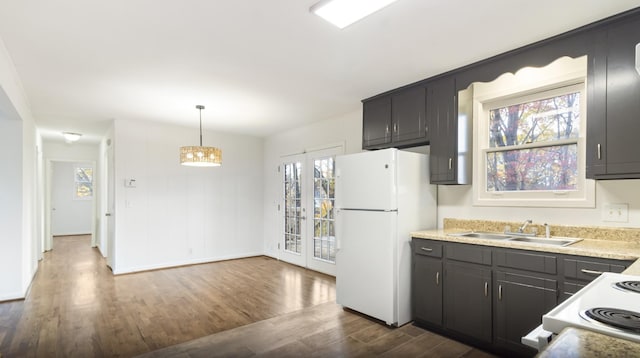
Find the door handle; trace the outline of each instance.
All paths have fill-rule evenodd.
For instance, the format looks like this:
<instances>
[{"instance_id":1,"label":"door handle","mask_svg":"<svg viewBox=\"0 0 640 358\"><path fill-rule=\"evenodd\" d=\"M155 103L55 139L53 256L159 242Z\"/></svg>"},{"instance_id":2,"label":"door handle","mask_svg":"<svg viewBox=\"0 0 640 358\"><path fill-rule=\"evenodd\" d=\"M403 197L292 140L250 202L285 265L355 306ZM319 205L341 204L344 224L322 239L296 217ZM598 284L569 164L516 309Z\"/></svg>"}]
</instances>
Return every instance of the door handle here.
<instances>
[{"instance_id":1,"label":"door handle","mask_svg":"<svg viewBox=\"0 0 640 358\"><path fill-rule=\"evenodd\" d=\"M502 298L502 285L499 285L498 292L498 298L501 302Z\"/></svg>"},{"instance_id":2,"label":"door handle","mask_svg":"<svg viewBox=\"0 0 640 358\"><path fill-rule=\"evenodd\" d=\"M439 286L440 280L440 272L436 272L436 285Z\"/></svg>"},{"instance_id":3,"label":"door handle","mask_svg":"<svg viewBox=\"0 0 640 358\"><path fill-rule=\"evenodd\" d=\"M110 213L105 213L105 216L109 217L113 215Z\"/></svg>"},{"instance_id":4,"label":"door handle","mask_svg":"<svg viewBox=\"0 0 640 358\"><path fill-rule=\"evenodd\" d=\"M485 297L488 297L488 282L485 282L484 289L484 293Z\"/></svg>"},{"instance_id":5,"label":"door handle","mask_svg":"<svg viewBox=\"0 0 640 358\"><path fill-rule=\"evenodd\" d=\"M579 270L583 273L593 275L600 275L604 272L600 271L597 271L585 269L583 269Z\"/></svg>"}]
</instances>

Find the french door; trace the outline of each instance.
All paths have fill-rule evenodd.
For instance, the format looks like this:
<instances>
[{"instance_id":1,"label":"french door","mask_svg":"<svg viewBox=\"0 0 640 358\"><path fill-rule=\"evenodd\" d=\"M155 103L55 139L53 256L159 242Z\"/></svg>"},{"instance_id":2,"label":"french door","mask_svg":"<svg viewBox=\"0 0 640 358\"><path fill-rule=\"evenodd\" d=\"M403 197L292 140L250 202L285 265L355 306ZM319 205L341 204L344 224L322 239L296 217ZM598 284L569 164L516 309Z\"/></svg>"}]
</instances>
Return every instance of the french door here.
<instances>
[{"instance_id":1,"label":"french door","mask_svg":"<svg viewBox=\"0 0 640 358\"><path fill-rule=\"evenodd\" d=\"M283 198L281 207L283 230L280 248L281 252L280 258L285 261L314 270L335 276L335 256L336 252L335 227L335 156L342 153L342 146L307 153L283 157L281 167Z\"/></svg>"}]
</instances>

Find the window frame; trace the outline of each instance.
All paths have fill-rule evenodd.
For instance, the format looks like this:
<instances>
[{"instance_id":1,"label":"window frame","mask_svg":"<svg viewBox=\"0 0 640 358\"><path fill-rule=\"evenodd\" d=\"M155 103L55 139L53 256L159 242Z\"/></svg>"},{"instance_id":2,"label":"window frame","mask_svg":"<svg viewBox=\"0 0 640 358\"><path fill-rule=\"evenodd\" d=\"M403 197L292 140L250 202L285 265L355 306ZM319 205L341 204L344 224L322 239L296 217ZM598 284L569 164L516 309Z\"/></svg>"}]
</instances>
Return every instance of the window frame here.
<instances>
[{"instance_id":1,"label":"window frame","mask_svg":"<svg viewBox=\"0 0 640 358\"><path fill-rule=\"evenodd\" d=\"M528 81L515 81L514 77L519 76L520 72L515 75L509 74L510 78L502 79L503 83L512 83L507 86L483 84L485 88L477 95L474 87L474 145L476 156L473 174L473 206L549 207L595 207L595 182L586 178L586 127L587 121L586 60L584 68L558 76L537 76L526 73L527 77L533 79ZM547 142L539 142L499 148L489 146L489 110L520 103L548 98L574 92L580 92L580 120L578 137ZM577 175L576 190L495 191L487 191L487 153L572 144L577 144ZM526 68L536 74L540 74L541 69Z\"/></svg>"}]
</instances>

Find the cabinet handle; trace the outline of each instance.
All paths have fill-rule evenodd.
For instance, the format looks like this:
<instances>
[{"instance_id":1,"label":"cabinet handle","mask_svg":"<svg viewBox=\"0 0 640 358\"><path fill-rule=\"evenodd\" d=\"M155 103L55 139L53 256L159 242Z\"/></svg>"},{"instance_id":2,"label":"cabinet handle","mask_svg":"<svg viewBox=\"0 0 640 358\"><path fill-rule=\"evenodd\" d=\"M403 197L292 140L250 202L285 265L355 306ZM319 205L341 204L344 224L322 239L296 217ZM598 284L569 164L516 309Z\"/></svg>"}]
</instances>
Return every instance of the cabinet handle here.
<instances>
[{"instance_id":1,"label":"cabinet handle","mask_svg":"<svg viewBox=\"0 0 640 358\"><path fill-rule=\"evenodd\" d=\"M484 291L485 298L486 297L488 297L488 282L485 282Z\"/></svg>"},{"instance_id":2,"label":"cabinet handle","mask_svg":"<svg viewBox=\"0 0 640 358\"><path fill-rule=\"evenodd\" d=\"M421 247L421 250L428 252L432 252L433 250L433 249L425 247Z\"/></svg>"},{"instance_id":3,"label":"cabinet handle","mask_svg":"<svg viewBox=\"0 0 640 358\"><path fill-rule=\"evenodd\" d=\"M453 169L452 168L452 158L449 158L448 167L449 170Z\"/></svg>"},{"instance_id":4,"label":"cabinet handle","mask_svg":"<svg viewBox=\"0 0 640 358\"><path fill-rule=\"evenodd\" d=\"M597 144L597 156L598 160L601 160L601 144Z\"/></svg>"},{"instance_id":5,"label":"cabinet handle","mask_svg":"<svg viewBox=\"0 0 640 358\"><path fill-rule=\"evenodd\" d=\"M397 123L394 123L393 126L393 132L396 133L397 133Z\"/></svg>"},{"instance_id":6,"label":"cabinet handle","mask_svg":"<svg viewBox=\"0 0 640 358\"><path fill-rule=\"evenodd\" d=\"M439 286L440 280L440 273L438 272L436 272L436 285Z\"/></svg>"},{"instance_id":7,"label":"cabinet handle","mask_svg":"<svg viewBox=\"0 0 640 358\"><path fill-rule=\"evenodd\" d=\"M585 269L581 269L580 271L583 273L587 274L596 275L600 275L604 272L591 270Z\"/></svg>"},{"instance_id":8,"label":"cabinet handle","mask_svg":"<svg viewBox=\"0 0 640 358\"><path fill-rule=\"evenodd\" d=\"M389 125L387 125L385 131L386 134L389 134Z\"/></svg>"},{"instance_id":9,"label":"cabinet handle","mask_svg":"<svg viewBox=\"0 0 640 358\"><path fill-rule=\"evenodd\" d=\"M498 292L498 298L501 302L502 298L502 285L499 285Z\"/></svg>"}]
</instances>

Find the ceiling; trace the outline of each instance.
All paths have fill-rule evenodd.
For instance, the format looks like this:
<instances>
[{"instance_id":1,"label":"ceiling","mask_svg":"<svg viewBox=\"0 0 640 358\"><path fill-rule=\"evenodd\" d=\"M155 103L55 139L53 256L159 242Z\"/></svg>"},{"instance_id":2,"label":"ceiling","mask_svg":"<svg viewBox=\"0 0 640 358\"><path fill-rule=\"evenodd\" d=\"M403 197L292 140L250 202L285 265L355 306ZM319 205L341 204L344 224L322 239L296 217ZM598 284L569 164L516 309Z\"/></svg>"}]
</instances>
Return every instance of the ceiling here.
<instances>
[{"instance_id":1,"label":"ceiling","mask_svg":"<svg viewBox=\"0 0 640 358\"><path fill-rule=\"evenodd\" d=\"M104 134L112 119L154 121L197 127L198 115L195 104L204 104L203 126L209 130L263 136L357 110L364 98L564 32L640 5L640 0L538 0L534 1L494 0L401 0L341 31L308 11L317 0L110 0L2 0L0 4L0 35L16 67L37 124L45 138L61 138L60 131L76 131L95 141Z\"/></svg>"}]
</instances>

